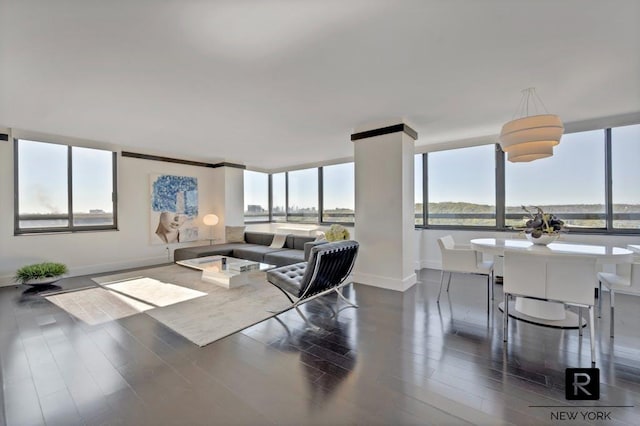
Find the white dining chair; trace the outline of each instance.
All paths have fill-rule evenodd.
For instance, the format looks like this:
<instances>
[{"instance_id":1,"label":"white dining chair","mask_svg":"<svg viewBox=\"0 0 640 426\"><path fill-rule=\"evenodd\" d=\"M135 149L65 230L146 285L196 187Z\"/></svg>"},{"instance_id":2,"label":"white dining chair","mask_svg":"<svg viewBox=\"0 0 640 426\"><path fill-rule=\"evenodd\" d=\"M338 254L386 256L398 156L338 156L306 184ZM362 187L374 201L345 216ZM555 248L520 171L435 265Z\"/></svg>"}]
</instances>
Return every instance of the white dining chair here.
<instances>
[{"instance_id":1,"label":"white dining chair","mask_svg":"<svg viewBox=\"0 0 640 426\"><path fill-rule=\"evenodd\" d=\"M589 311L589 322L591 353L591 363L595 366L595 343L596 333L594 316L596 275L597 271L596 257L562 254L536 254L524 251L505 251L504 257L503 274L504 305L503 316L503 341L508 342L509 299L513 296L523 297L562 303L577 306L579 310L578 327L580 336L582 333L582 313L581 308L587 307Z\"/></svg>"},{"instance_id":2,"label":"white dining chair","mask_svg":"<svg viewBox=\"0 0 640 426\"><path fill-rule=\"evenodd\" d=\"M599 287L598 316L601 317L602 313L602 284L609 290L610 308L610 337L614 338L615 308L615 291L627 294L640 295L640 255L634 256L634 262L630 264L616 264L616 273L598 272Z\"/></svg>"},{"instance_id":3,"label":"white dining chair","mask_svg":"<svg viewBox=\"0 0 640 426\"><path fill-rule=\"evenodd\" d=\"M448 235L438 239L438 243L441 251L442 259L442 267L440 285L437 302L439 304L445 273L448 273L447 292L450 286L452 273L461 273L487 276L487 312L489 315L491 302L494 293L493 288L493 272L494 262L483 260L481 253L466 245L456 245L452 236Z\"/></svg>"}]
</instances>

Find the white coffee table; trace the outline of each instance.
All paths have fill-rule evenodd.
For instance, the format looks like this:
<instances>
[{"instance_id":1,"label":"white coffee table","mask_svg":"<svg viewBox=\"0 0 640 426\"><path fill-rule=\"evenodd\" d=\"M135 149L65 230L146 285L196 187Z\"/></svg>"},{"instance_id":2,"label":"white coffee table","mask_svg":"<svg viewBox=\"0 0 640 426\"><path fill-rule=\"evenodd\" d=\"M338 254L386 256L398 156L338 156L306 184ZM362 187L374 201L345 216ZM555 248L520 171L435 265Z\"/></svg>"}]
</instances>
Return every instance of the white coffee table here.
<instances>
[{"instance_id":1,"label":"white coffee table","mask_svg":"<svg viewBox=\"0 0 640 426\"><path fill-rule=\"evenodd\" d=\"M202 271L202 281L210 282L228 289L239 287L248 283L251 276L276 267L269 264L217 255L184 260L175 262L176 264ZM223 259L226 259L226 265L223 264Z\"/></svg>"}]
</instances>

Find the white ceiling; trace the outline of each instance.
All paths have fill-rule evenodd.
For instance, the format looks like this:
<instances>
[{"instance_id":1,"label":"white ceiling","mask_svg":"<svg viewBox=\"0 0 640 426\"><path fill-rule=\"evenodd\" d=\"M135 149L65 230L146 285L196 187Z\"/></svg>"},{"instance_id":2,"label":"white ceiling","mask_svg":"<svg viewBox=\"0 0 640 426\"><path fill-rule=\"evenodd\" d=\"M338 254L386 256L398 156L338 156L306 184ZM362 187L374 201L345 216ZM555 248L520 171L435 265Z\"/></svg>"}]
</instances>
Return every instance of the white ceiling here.
<instances>
[{"instance_id":1,"label":"white ceiling","mask_svg":"<svg viewBox=\"0 0 640 426\"><path fill-rule=\"evenodd\" d=\"M353 156L350 134L359 124L403 117L419 132L419 145L497 134L502 124L511 119L520 100L520 90L534 85L549 110L569 122L640 112L640 0L497 1L459 0L425 1L379 0L245 0L214 1L176 0L0 0L0 126L113 143L130 150L204 161L229 161L260 169L274 169Z\"/></svg>"}]
</instances>

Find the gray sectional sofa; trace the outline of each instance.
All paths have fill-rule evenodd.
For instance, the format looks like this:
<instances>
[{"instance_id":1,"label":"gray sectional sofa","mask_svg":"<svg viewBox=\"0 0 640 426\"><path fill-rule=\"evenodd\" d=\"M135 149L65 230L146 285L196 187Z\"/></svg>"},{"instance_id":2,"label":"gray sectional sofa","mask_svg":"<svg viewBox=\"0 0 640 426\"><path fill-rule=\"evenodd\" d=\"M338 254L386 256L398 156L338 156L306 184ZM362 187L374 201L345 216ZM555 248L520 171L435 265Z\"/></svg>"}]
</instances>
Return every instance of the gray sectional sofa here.
<instances>
[{"instance_id":1,"label":"gray sectional sofa","mask_svg":"<svg viewBox=\"0 0 640 426\"><path fill-rule=\"evenodd\" d=\"M311 248L316 245L326 243L326 241L315 241L315 237L309 237L293 235L287 235L283 248L271 248L270 246L274 237L274 233L256 232L244 232L244 243L227 243L202 246L179 248L174 251L174 261L216 255L221 255L261 262L278 266L283 266L308 260Z\"/></svg>"}]
</instances>

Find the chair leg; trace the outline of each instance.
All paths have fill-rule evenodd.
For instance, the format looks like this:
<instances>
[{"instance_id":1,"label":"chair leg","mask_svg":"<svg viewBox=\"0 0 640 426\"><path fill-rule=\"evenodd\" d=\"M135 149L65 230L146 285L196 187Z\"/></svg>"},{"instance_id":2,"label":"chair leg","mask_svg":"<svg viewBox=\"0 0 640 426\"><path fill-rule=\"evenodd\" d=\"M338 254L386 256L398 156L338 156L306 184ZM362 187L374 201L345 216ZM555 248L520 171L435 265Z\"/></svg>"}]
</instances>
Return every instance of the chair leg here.
<instances>
[{"instance_id":1,"label":"chair leg","mask_svg":"<svg viewBox=\"0 0 640 426\"><path fill-rule=\"evenodd\" d=\"M589 305L589 321L590 335L591 357L591 361L592 367L595 367L595 339L596 337L595 322L594 307Z\"/></svg>"},{"instance_id":2,"label":"chair leg","mask_svg":"<svg viewBox=\"0 0 640 426\"><path fill-rule=\"evenodd\" d=\"M615 300L615 296L613 288L609 288L610 298L610 337L614 339L614 324L615 320L614 313Z\"/></svg>"},{"instance_id":3,"label":"chair leg","mask_svg":"<svg viewBox=\"0 0 640 426\"><path fill-rule=\"evenodd\" d=\"M509 298L509 294L505 292L504 297L503 322L503 342L507 342L508 338L508 324Z\"/></svg>"},{"instance_id":4,"label":"chair leg","mask_svg":"<svg viewBox=\"0 0 640 426\"><path fill-rule=\"evenodd\" d=\"M340 298L352 307L358 308L359 306L349 300L342 294L341 289L335 289L336 292Z\"/></svg>"},{"instance_id":5,"label":"chair leg","mask_svg":"<svg viewBox=\"0 0 640 426\"><path fill-rule=\"evenodd\" d=\"M579 336L581 336L583 335L582 324L582 307L578 307L578 324Z\"/></svg>"},{"instance_id":6,"label":"chair leg","mask_svg":"<svg viewBox=\"0 0 640 426\"><path fill-rule=\"evenodd\" d=\"M452 272L449 272L448 275L448 281L446 291L449 292L450 284L451 280Z\"/></svg>"},{"instance_id":7,"label":"chair leg","mask_svg":"<svg viewBox=\"0 0 640 426\"><path fill-rule=\"evenodd\" d=\"M445 273L443 269L441 272L441 277L439 291L437 299L437 304L439 304L440 297L442 289L444 279L444 275Z\"/></svg>"},{"instance_id":8,"label":"chair leg","mask_svg":"<svg viewBox=\"0 0 640 426\"><path fill-rule=\"evenodd\" d=\"M487 275L487 316L490 316L490 309L492 297L491 296L491 290L490 279L491 279L489 275Z\"/></svg>"},{"instance_id":9,"label":"chair leg","mask_svg":"<svg viewBox=\"0 0 640 426\"><path fill-rule=\"evenodd\" d=\"M601 318L602 316L602 296L603 298L602 291L602 283L603 282L599 281L598 296L598 318Z\"/></svg>"},{"instance_id":10,"label":"chair leg","mask_svg":"<svg viewBox=\"0 0 640 426\"><path fill-rule=\"evenodd\" d=\"M302 312L299 308L298 306L294 306L294 307L297 312L301 317L309 328L313 330L319 330L320 328L312 324L308 319Z\"/></svg>"},{"instance_id":11,"label":"chair leg","mask_svg":"<svg viewBox=\"0 0 640 426\"><path fill-rule=\"evenodd\" d=\"M333 318L337 316L337 314L336 310L334 310L330 303L326 302L322 297L315 299L319 302L329 310L330 310L332 315L330 316Z\"/></svg>"},{"instance_id":12,"label":"chair leg","mask_svg":"<svg viewBox=\"0 0 640 426\"><path fill-rule=\"evenodd\" d=\"M491 299L493 302L495 295L495 275L493 270L491 270Z\"/></svg>"}]
</instances>

